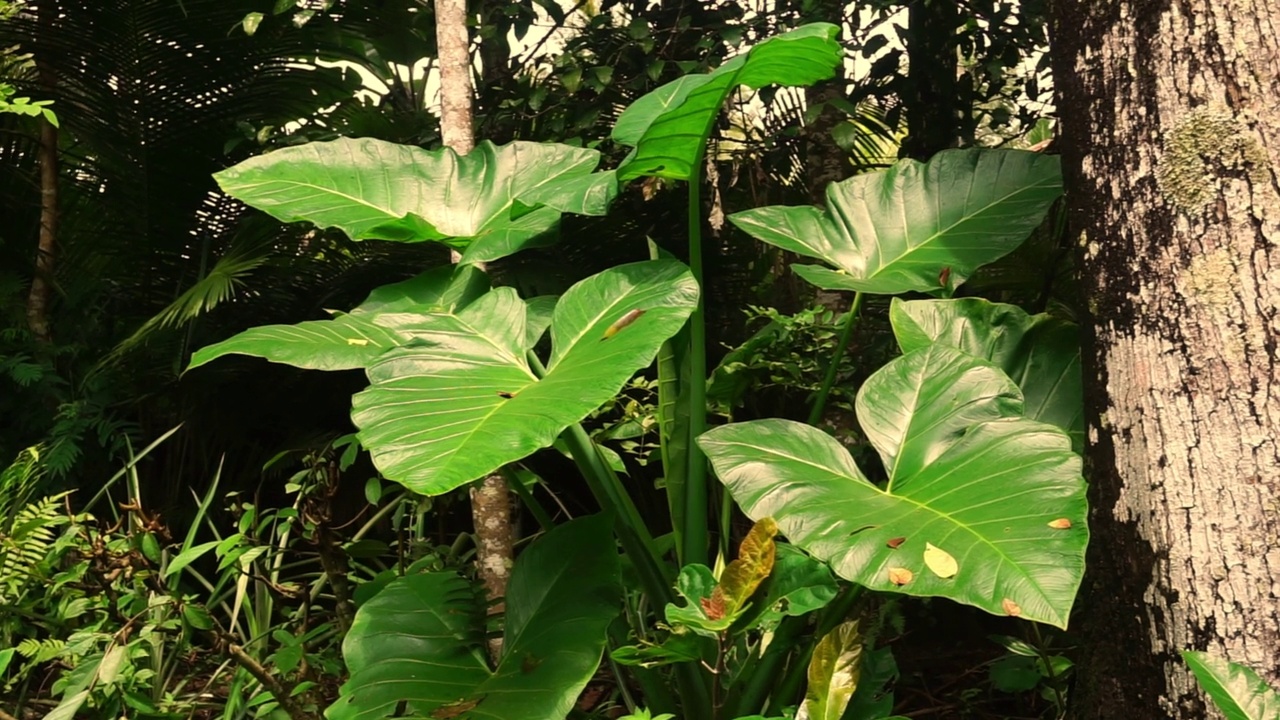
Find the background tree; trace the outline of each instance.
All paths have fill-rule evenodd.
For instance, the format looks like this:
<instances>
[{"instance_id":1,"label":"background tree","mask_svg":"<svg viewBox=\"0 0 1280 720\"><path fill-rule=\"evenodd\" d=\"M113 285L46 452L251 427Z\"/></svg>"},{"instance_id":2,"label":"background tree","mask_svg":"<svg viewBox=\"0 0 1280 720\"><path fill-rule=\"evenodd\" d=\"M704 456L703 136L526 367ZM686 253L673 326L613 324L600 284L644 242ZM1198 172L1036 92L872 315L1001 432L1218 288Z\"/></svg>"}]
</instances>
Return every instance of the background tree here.
<instances>
[{"instance_id":1,"label":"background tree","mask_svg":"<svg viewBox=\"0 0 1280 720\"><path fill-rule=\"evenodd\" d=\"M1280 676L1274 657L1280 642L1280 605L1274 585L1280 569L1280 388L1277 364L1280 246L1280 112L1277 108L1280 8L1268 1L1162 3L1114 0L1090 3L1058 2L1054 11L1054 67L1063 131L1063 158L1088 310L1085 374L1093 516L1081 674L1078 717L1201 717L1205 709L1178 652L1187 649L1204 650L1262 668L1273 682Z\"/></svg>"}]
</instances>

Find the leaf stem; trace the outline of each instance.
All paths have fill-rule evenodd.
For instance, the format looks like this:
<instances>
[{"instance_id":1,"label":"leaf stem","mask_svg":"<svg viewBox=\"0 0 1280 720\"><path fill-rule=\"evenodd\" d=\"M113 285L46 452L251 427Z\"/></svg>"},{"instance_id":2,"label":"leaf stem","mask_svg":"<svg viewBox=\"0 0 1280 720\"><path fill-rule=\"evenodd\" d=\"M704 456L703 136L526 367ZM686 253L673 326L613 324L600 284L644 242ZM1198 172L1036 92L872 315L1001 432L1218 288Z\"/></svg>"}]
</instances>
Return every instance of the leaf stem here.
<instances>
[{"instance_id":1,"label":"leaf stem","mask_svg":"<svg viewBox=\"0 0 1280 720\"><path fill-rule=\"evenodd\" d=\"M808 418L808 424L815 426L821 421L827 400L834 385L840 363L850 343L863 300L863 293L859 290L855 294L851 307L844 319L834 356L827 369L823 383L815 399Z\"/></svg>"},{"instance_id":2,"label":"leaf stem","mask_svg":"<svg viewBox=\"0 0 1280 720\"><path fill-rule=\"evenodd\" d=\"M695 440L706 430L706 388L707 366L706 358L705 291L701 238L700 171L695 170L695 175L688 183L689 268L699 288L698 302L689 319L689 389L690 417L689 422L688 471L685 483L686 494L683 563L705 563L707 558L708 538L708 516L707 460ZM703 152L700 152L693 168L700 168Z\"/></svg>"}]
</instances>

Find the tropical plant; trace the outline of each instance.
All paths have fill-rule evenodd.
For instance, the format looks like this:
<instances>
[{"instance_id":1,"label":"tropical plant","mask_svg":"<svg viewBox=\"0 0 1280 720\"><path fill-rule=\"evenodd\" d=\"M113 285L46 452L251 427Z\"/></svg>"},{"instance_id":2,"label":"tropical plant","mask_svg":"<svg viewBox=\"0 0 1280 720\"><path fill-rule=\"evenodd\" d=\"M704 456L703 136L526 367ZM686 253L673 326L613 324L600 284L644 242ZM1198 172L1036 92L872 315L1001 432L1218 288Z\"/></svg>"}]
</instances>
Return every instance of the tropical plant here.
<instances>
[{"instance_id":1,"label":"tropical plant","mask_svg":"<svg viewBox=\"0 0 1280 720\"><path fill-rule=\"evenodd\" d=\"M570 453L603 513L554 527L516 560L502 628L505 650L494 666L485 658L483 608L467 581L452 572L404 573L360 607L343 649L352 674L328 717L383 717L404 708L418 715L531 720L565 716L608 645L609 663L625 667L627 710L706 718L777 717L798 701L806 717L879 719L891 714L892 662L851 615L867 591L946 598L1001 616L1067 627L1088 537L1080 462L1069 435L1081 401L1070 380L1079 372L1054 323L955 299L898 306L894 327L905 354L871 376L854 397L861 429L880 459L860 468L840 444L813 426L833 388L866 294L951 293L976 269L1013 250L1040 222L1061 188L1055 160L1030 152L955 150L922 164L911 160L830 186L827 208L762 208L731 215L734 224L779 247L828 262L796 271L822 288L857 292L806 424L774 419L730 424L709 430L699 187L708 137L728 95L740 85L809 84L831 76L842 58L834 26L815 23L768 40L708 73L683 77L639 99L619 116L612 138L632 150L619 167L596 173L597 152L551 144L482 145L471 155L406 148L372 140L337 140L278 150L217 175L224 191L281 219L338 228L355 239L442 243L462 254L464 264L378 289L352 311L302 325L257 327L194 354L192 369L234 353L315 369L361 368L370 384L352 398L357 437L386 478L428 495L444 494L559 442ZM574 285L553 302L494 287L471 265L551 242L561 213L604 215L619 183L644 177L689 183L689 265L653 248L655 259L609 268ZM657 361L657 427L672 536L664 547L583 421ZM734 502L755 524L733 554ZM626 592L621 594L610 524L623 553ZM713 492L707 480L708 459L725 490ZM1050 377L1041 368L1043 355L1055 355ZM1010 322L1019 336L1002 343Z\"/></svg>"},{"instance_id":2,"label":"tropical plant","mask_svg":"<svg viewBox=\"0 0 1280 720\"><path fill-rule=\"evenodd\" d=\"M1280 693L1269 686L1255 671L1250 668L1204 652L1184 651L1181 656L1191 669L1200 686L1228 720L1273 720L1280 717Z\"/></svg>"}]
</instances>

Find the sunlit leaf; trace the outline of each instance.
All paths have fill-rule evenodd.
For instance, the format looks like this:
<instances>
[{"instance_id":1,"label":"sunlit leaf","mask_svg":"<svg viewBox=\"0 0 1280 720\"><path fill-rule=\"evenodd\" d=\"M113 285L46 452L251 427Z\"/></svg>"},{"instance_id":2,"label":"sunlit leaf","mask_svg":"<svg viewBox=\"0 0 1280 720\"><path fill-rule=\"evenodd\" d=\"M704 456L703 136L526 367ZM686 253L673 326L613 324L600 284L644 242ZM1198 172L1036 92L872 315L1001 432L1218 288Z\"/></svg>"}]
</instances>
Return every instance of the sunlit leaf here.
<instances>
[{"instance_id":1,"label":"sunlit leaf","mask_svg":"<svg viewBox=\"0 0 1280 720\"><path fill-rule=\"evenodd\" d=\"M1280 694L1272 688L1252 669L1203 652L1184 651L1182 655L1202 688L1228 720L1280 720Z\"/></svg>"},{"instance_id":2,"label":"sunlit leaf","mask_svg":"<svg viewBox=\"0 0 1280 720\"><path fill-rule=\"evenodd\" d=\"M1087 541L1085 489L1080 462L1064 432L1052 426L1023 418L1017 390L1000 370L980 359L940 345L932 345L894 360L866 381L856 400L860 424L890 472L885 488L869 482L840 443L819 429L784 420L764 420L718 427L698 438L718 475L749 518L774 517L782 535L817 558L827 561L838 575L873 589L951 598L998 615L1009 614L1007 603L1015 603L1021 617L1065 628L1082 575ZM947 579L925 569L924 554L927 543L942 547L957 561L958 571ZM911 581L901 585L890 579L890 568L912 571ZM1049 520L1066 517L1074 523L1068 531L1048 527ZM895 549L888 543L905 538Z\"/></svg>"},{"instance_id":3,"label":"sunlit leaf","mask_svg":"<svg viewBox=\"0 0 1280 720\"><path fill-rule=\"evenodd\" d=\"M862 638L857 620L842 622L820 640L814 648L807 672L808 683L803 702L796 720L841 720L859 682L863 651Z\"/></svg>"},{"instance_id":4,"label":"sunlit leaf","mask_svg":"<svg viewBox=\"0 0 1280 720\"><path fill-rule=\"evenodd\" d=\"M824 22L804 26L762 42L746 53L729 60L712 72L700 75L687 75L660 87L632 103L619 117L613 128L613 140L635 148L617 170L618 180L649 176L686 180L697 176L699 170L696 166L722 107L731 92L741 85L756 89L770 85L805 86L832 77L841 62L842 51L837 39L839 28Z\"/></svg>"},{"instance_id":5,"label":"sunlit leaf","mask_svg":"<svg viewBox=\"0 0 1280 720\"><path fill-rule=\"evenodd\" d=\"M785 250L827 262L830 266L795 265L792 270L819 288L885 294L953 290L978 268L1011 252L1039 225L1052 202L1061 194L1061 178L1057 156L1013 150L943 150L926 163L906 159L885 170L862 174L827 187L825 209L810 206L757 208L729 215L729 220L750 235Z\"/></svg>"},{"instance_id":6,"label":"sunlit leaf","mask_svg":"<svg viewBox=\"0 0 1280 720\"><path fill-rule=\"evenodd\" d=\"M760 518L740 544L738 557L726 566L712 595L713 603L718 598L722 599L725 614L732 615L737 613L765 579L769 576L774 566L775 556L774 538L778 531L776 523L770 518Z\"/></svg>"}]
</instances>

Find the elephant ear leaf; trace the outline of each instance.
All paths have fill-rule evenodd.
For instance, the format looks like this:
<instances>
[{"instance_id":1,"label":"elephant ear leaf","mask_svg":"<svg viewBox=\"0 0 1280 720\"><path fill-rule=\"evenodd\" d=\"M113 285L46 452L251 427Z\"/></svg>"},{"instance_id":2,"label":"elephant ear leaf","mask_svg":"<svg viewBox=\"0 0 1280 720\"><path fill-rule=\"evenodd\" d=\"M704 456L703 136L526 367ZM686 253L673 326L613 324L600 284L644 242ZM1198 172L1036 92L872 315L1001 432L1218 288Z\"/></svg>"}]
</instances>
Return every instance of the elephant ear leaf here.
<instances>
[{"instance_id":1,"label":"elephant ear leaf","mask_svg":"<svg viewBox=\"0 0 1280 720\"><path fill-rule=\"evenodd\" d=\"M1065 628L1083 571L1087 540L1085 488L1080 459L1061 429L1022 417L1021 396L1005 374L986 361L941 345L931 345L895 359L867 380L856 401L859 422L883 461L889 477L883 488L869 481L843 446L824 432L803 424L777 419L732 424L713 429L698 439L722 482L750 518L772 517L790 542L826 563L840 576L875 590L945 597L1000 615L1015 615Z\"/></svg>"},{"instance_id":2,"label":"elephant ear leaf","mask_svg":"<svg viewBox=\"0 0 1280 720\"><path fill-rule=\"evenodd\" d=\"M909 352L937 342L987 360L999 367L1018 385L1024 397L1026 417L1059 426L1070 435L1077 453L1082 450L1084 437L1081 350L1077 325L1045 314L1030 315L1017 306L992 302L979 298L904 301L894 298L890 311L892 326L902 351Z\"/></svg>"},{"instance_id":3,"label":"elephant ear leaf","mask_svg":"<svg viewBox=\"0 0 1280 720\"><path fill-rule=\"evenodd\" d=\"M660 87L632 103L618 118L613 131L613 140L635 149L616 171L619 180L650 176L687 180L697 176L697 164L725 100L740 84L756 89L770 85L805 86L833 77L843 55L838 39L839 27L825 23L813 23L766 40L707 74L685 76Z\"/></svg>"},{"instance_id":4,"label":"elephant ear leaf","mask_svg":"<svg viewBox=\"0 0 1280 720\"><path fill-rule=\"evenodd\" d=\"M378 324L413 338L413 343L382 354L366 370L372 385L353 398L353 420L378 469L387 477L424 494L441 494L551 445L562 431L611 399L635 372L651 364L662 343L681 328L697 301L698 289L687 268L674 260L658 260L614 267L576 284L554 303L524 303L510 287L493 291L458 313L433 316L427 324L417 315L380 314ZM541 335L549 309L552 348L547 370L540 378L525 356ZM606 331L628 317L634 318L605 341Z\"/></svg>"},{"instance_id":5,"label":"elephant ear leaf","mask_svg":"<svg viewBox=\"0 0 1280 720\"><path fill-rule=\"evenodd\" d=\"M465 578L452 572L409 575L393 581L359 609L342 647L351 678L341 687L339 699L324 713L329 720L369 720L396 715L401 702L413 716L438 718L483 716L514 720L541 720L565 717L600 664L608 624L617 616L621 600L620 568L609 517L600 515L573 520L548 532L517 559L508 588L502 658L495 669L490 667L485 650L485 605Z\"/></svg>"},{"instance_id":6,"label":"elephant ear leaf","mask_svg":"<svg viewBox=\"0 0 1280 720\"><path fill-rule=\"evenodd\" d=\"M963 149L941 151L926 163L903 159L888 169L864 174L827 186L826 208L772 206L732 214L728 219L751 236L788 251L824 261L828 265L793 265L793 270L807 281L823 289L886 294L940 291L948 295L978 268L1011 252L1038 226L1063 187L1057 157L1016 150Z\"/></svg>"},{"instance_id":7,"label":"elephant ear leaf","mask_svg":"<svg viewBox=\"0 0 1280 720\"><path fill-rule=\"evenodd\" d=\"M460 310L489 289L488 279L483 272L472 266L448 267L431 269L413 278L375 289L363 303L348 314L338 314L331 319L307 321L291 325L268 325L248 329L228 339L203 348L193 354L189 370L226 355L237 354L261 357L270 361L314 370L340 370L366 368L386 351L409 343L413 339L410 334L381 325L378 317L384 314L413 314L421 323L426 315Z\"/></svg>"},{"instance_id":8,"label":"elephant ear leaf","mask_svg":"<svg viewBox=\"0 0 1280 720\"><path fill-rule=\"evenodd\" d=\"M342 139L283 148L245 161L214 176L224 192L283 221L308 221L319 227L339 229L354 240L437 241L461 251L465 262L491 261L545 241L563 211L603 216L617 191L612 173L591 173L601 157L597 151L558 144L517 142L502 146L483 141L470 153L461 156L448 148L431 151L370 138Z\"/></svg>"}]
</instances>

